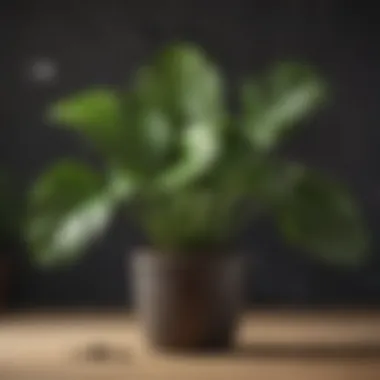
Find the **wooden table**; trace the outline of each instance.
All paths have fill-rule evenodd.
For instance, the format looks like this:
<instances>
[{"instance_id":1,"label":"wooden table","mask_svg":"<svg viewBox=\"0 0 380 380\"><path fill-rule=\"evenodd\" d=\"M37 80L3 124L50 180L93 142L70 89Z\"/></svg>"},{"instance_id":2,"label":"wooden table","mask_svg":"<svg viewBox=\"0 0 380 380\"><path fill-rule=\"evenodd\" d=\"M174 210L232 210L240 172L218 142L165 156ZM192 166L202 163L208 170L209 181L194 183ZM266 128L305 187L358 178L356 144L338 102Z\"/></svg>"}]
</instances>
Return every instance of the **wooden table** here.
<instances>
[{"instance_id":1,"label":"wooden table","mask_svg":"<svg viewBox=\"0 0 380 380\"><path fill-rule=\"evenodd\" d=\"M238 346L235 352L223 355L196 356L184 355L167 355L151 352L144 343L138 325L131 315L120 313L43 314L19 314L0 318L0 380L79 380L92 379L117 380L122 379L225 380L270 380L275 379L288 380L380 380L380 313L357 312L257 312L246 315L242 323ZM109 348L108 357L98 360L88 356L87 347L99 343Z\"/></svg>"}]
</instances>

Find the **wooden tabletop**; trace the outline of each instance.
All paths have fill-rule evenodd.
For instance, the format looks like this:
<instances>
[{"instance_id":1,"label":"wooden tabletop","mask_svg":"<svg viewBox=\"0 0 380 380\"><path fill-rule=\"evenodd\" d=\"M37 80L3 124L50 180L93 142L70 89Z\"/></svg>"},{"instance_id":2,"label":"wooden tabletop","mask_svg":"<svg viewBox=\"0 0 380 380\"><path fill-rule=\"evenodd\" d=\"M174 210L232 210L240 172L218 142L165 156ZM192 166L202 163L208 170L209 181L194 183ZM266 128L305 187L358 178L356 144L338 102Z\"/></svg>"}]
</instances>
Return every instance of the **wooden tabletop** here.
<instances>
[{"instance_id":1,"label":"wooden tabletop","mask_svg":"<svg viewBox=\"0 0 380 380\"><path fill-rule=\"evenodd\" d=\"M243 318L237 348L233 353L221 355L165 355L154 352L147 347L134 316L122 313L40 314L22 313L0 318L0 380L44 380L125 379L224 380L276 380L380 380L380 313L352 311L339 312L253 312Z\"/></svg>"}]
</instances>

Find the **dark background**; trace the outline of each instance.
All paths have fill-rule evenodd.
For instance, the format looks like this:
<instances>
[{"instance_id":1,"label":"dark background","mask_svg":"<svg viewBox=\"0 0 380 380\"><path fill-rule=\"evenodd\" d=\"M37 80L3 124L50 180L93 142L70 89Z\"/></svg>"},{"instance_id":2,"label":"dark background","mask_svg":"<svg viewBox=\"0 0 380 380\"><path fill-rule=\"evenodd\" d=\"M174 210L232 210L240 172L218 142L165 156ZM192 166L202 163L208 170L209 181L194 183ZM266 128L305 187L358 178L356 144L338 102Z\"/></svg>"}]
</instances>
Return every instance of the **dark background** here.
<instances>
[{"instance_id":1,"label":"dark background","mask_svg":"<svg viewBox=\"0 0 380 380\"><path fill-rule=\"evenodd\" d=\"M1 60L0 70L1 100L0 161L20 179L19 187L22 191L49 162L63 156L73 155L89 161L96 161L82 140L68 133L48 128L42 121L43 110L52 99L92 84L115 84L128 80L136 67L147 59L160 46L175 39L189 40L201 44L222 65L232 85L248 74L278 59L300 59L314 63L331 83L335 92L333 104L314 123L298 133L287 148L286 152L316 167L322 168L349 184L361 202L373 232L380 221L380 174L378 170L380 124L380 74L379 23L376 3L371 7L362 1L344 1L322 0L312 2L292 0L243 1L239 0L211 1L160 1L156 0L106 1L54 1L31 0L23 2L5 2L0 6ZM374 234L373 257L367 267L349 273L337 268L330 268L285 248L269 227L263 223L249 226L241 240L251 259L247 285L248 299L257 304L284 304L301 305L380 304L380 241ZM15 283L12 303L18 307L118 306L128 304L129 294L128 278L125 274L126 256L142 240L133 226L116 220L106 239L74 267L50 273L43 273L31 267L24 259L20 259L20 274ZM51 76L38 70L51 64L57 71Z\"/></svg>"}]
</instances>

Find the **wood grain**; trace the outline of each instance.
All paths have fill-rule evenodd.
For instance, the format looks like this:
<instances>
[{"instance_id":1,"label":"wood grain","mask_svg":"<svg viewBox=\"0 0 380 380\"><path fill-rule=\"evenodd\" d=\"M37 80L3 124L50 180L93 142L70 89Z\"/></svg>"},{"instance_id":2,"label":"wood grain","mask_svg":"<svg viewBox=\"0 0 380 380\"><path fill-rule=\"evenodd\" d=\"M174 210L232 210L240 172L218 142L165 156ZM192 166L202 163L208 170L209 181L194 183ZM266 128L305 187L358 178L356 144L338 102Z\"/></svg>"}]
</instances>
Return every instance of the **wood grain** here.
<instances>
[{"instance_id":1,"label":"wood grain","mask_svg":"<svg viewBox=\"0 0 380 380\"><path fill-rule=\"evenodd\" d=\"M257 312L246 315L242 322L237 346L234 352L222 355L173 355L157 353L147 347L135 317L123 313L39 314L22 313L5 317L0 320L0 380L116 379L177 379L182 380L193 379L246 380L250 379L335 380L380 380L380 313L354 311L336 312Z\"/></svg>"}]
</instances>

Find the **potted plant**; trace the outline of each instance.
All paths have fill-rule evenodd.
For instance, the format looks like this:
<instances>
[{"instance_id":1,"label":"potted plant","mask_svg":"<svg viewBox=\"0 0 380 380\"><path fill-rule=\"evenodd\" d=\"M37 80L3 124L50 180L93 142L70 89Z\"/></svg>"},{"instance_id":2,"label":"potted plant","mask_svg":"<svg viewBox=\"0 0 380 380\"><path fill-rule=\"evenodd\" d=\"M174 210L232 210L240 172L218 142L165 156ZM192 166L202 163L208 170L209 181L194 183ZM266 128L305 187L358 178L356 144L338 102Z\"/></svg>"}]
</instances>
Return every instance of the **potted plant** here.
<instances>
[{"instance_id":1,"label":"potted plant","mask_svg":"<svg viewBox=\"0 0 380 380\"><path fill-rule=\"evenodd\" d=\"M48 111L49 120L88 137L104 156L105 169L100 173L75 160L65 160L54 165L38 178L30 194L27 236L31 250L41 265L64 264L86 252L90 244L103 233L119 206L127 206L147 235L149 247L137 251L132 265L137 305L151 342L160 348L205 349L227 348L231 346L239 313L242 258L235 250L234 239L237 228L248 216L270 214L280 232L287 242L331 263L358 264L366 251L367 237L360 215L346 190L317 171L307 169L300 163L282 161L276 149L283 138L324 103L327 91L325 82L308 66L291 63L279 63L265 75L245 82L240 93L241 106L238 114L227 113L223 76L202 50L190 44L172 45L158 54L149 65L136 72L131 88L94 87L55 102Z\"/></svg>"},{"instance_id":2,"label":"potted plant","mask_svg":"<svg viewBox=\"0 0 380 380\"><path fill-rule=\"evenodd\" d=\"M22 203L20 198L16 195L15 191L12 187L12 181L10 176L6 175L3 169L0 176L0 311L3 311L7 309L9 301L9 295L11 278L15 254L20 242L21 232Z\"/></svg>"}]
</instances>

